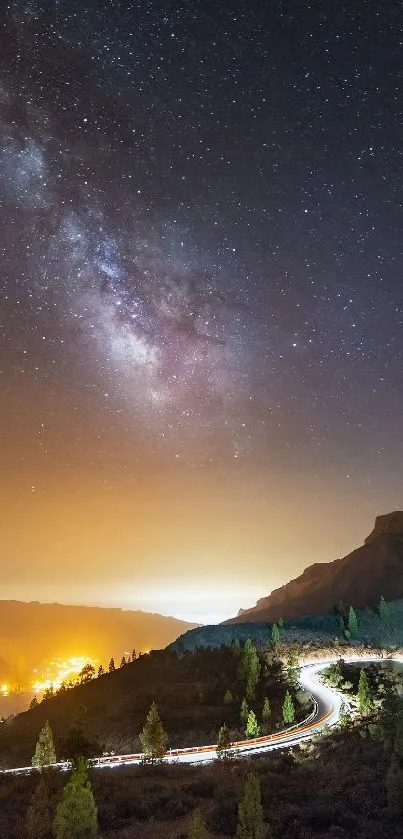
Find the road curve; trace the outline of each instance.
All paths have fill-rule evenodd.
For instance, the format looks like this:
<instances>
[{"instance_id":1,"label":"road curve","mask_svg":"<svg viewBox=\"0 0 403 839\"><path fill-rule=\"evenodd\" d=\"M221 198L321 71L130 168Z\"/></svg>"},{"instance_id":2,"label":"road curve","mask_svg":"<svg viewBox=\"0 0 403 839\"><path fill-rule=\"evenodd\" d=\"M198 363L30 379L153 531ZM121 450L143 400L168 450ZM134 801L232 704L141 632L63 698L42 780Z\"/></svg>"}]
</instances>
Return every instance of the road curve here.
<instances>
[{"instance_id":1,"label":"road curve","mask_svg":"<svg viewBox=\"0 0 403 839\"><path fill-rule=\"evenodd\" d=\"M327 727L337 724L340 714L341 705L345 700L340 692L323 684L319 679L321 671L341 658L337 657L305 662L300 668L300 686L312 696L314 708L310 715L298 724L270 735L237 742L231 745L232 754L237 757L262 754L275 750L289 748L311 738ZM204 763L217 759L216 744L199 747L169 750L163 758L163 762ZM112 768L123 765L140 764L144 757L140 752L135 754L117 755L97 758L94 762L94 766L100 768ZM346 663L363 663L393 661L403 662L401 658L383 658L379 656L364 656L345 659ZM26 774L37 770L32 767L21 767L13 769L3 770L3 773ZM70 769L70 764L66 762L52 765L64 770Z\"/></svg>"}]
</instances>

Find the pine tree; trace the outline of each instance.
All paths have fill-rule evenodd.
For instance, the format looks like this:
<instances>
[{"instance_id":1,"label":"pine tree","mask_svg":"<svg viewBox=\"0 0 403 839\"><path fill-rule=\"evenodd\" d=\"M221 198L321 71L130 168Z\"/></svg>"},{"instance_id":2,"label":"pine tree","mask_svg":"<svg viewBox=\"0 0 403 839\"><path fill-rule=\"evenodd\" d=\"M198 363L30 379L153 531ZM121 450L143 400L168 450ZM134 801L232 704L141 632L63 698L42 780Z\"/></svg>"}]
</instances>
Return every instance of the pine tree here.
<instances>
[{"instance_id":1,"label":"pine tree","mask_svg":"<svg viewBox=\"0 0 403 839\"><path fill-rule=\"evenodd\" d=\"M209 839L209 833L207 829L204 817L200 809L196 808L192 813L190 817L188 830L187 831L187 839Z\"/></svg>"},{"instance_id":2,"label":"pine tree","mask_svg":"<svg viewBox=\"0 0 403 839\"><path fill-rule=\"evenodd\" d=\"M35 695L31 701L29 708L32 709L33 709L38 706L38 701L36 696Z\"/></svg>"},{"instance_id":3,"label":"pine tree","mask_svg":"<svg viewBox=\"0 0 403 839\"><path fill-rule=\"evenodd\" d=\"M122 667L126 665L126 659L124 655L123 655L121 660L120 667Z\"/></svg>"},{"instance_id":4,"label":"pine tree","mask_svg":"<svg viewBox=\"0 0 403 839\"><path fill-rule=\"evenodd\" d=\"M380 619L382 623L386 630L390 630L390 614L389 607L384 598L383 595L381 595L379 607L379 613Z\"/></svg>"},{"instance_id":5,"label":"pine tree","mask_svg":"<svg viewBox=\"0 0 403 839\"><path fill-rule=\"evenodd\" d=\"M288 682L295 687L298 683L300 675L299 658L295 647L291 647L288 654L286 668L286 673Z\"/></svg>"},{"instance_id":6,"label":"pine tree","mask_svg":"<svg viewBox=\"0 0 403 839\"><path fill-rule=\"evenodd\" d=\"M395 752L392 756L389 768L386 777L386 784L388 813L391 818L401 818L403 814L403 770Z\"/></svg>"},{"instance_id":7,"label":"pine tree","mask_svg":"<svg viewBox=\"0 0 403 839\"><path fill-rule=\"evenodd\" d=\"M101 664L98 669L98 677L99 677L105 674L103 673L105 672L103 667L102 664Z\"/></svg>"},{"instance_id":8,"label":"pine tree","mask_svg":"<svg viewBox=\"0 0 403 839\"><path fill-rule=\"evenodd\" d=\"M53 685L52 683L48 688L45 689L43 696L43 701L47 701L53 698L54 694L54 690Z\"/></svg>"},{"instance_id":9,"label":"pine tree","mask_svg":"<svg viewBox=\"0 0 403 839\"><path fill-rule=\"evenodd\" d=\"M283 629L284 623L283 619L284 618L280 617L277 622L278 627L280 631Z\"/></svg>"},{"instance_id":10,"label":"pine tree","mask_svg":"<svg viewBox=\"0 0 403 839\"><path fill-rule=\"evenodd\" d=\"M47 765L56 763L56 754L51 729L48 720L40 732L37 743L34 755L32 759L32 766L39 768Z\"/></svg>"},{"instance_id":11,"label":"pine tree","mask_svg":"<svg viewBox=\"0 0 403 839\"><path fill-rule=\"evenodd\" d=\"M249 710L248 705L246 698L244 698L241 705L240 716L241 724L243 729L246 730L247 723L249 714Z\"/></svg>"},{"instance_id":12,"label":"pine tree","mask_svg":"<svg viewBox=\"0 0 403 839\"><path fill-rule=\"evenodd\" d=\"M168 736L164 730L158 711L156 704L153 702L151 706L143 729L140 735L140 739L144 753L147 759L152 761L157 760L163 757L166 751Z\"/></svg>"},{"instance_id":13,"label":"pine tree","mask_svg":"<svg viewBox=\"0 0 403 839\"><path fill-rule=\"evenodd\" d=\"M241 648L240 643L238 638L235 638L232 642L231 647L231 651L234 657L234 658L239 659L241 655Z\"/></svg>"},{"instance_id":14,"label":"pine tree","mask_svg":"<svg viewBox=\"0 0 403 839\"><path fill-rule=\"evenodd\" d=\"M269 729L269 725L271 714L271 708L269 699L265 696L262 709L262 730L266 735Z\"/></svg>"},{"instance_id":15,"label":"pine tree","mask_svg":"<svg viewBox=\"0 0 403 839\"><path fill-rule=\"evenodd\" d=\"M291 695L287 690L284 701L282 710L283 714L283 720L286 725L290 725L294 722L295 718L295 710L293 701Z\"/></svg>"},{"instance_id":16,"label":"pine tree","mask_svg":"<svg viewBox=\"0 0 403 839\"><path fill-rule=\"evenodd\" d=\"M352 639L357 638L359 633L357 616L355 610L351 604L348 615L348 630L349 634Z\"/></svg>"},{"instance_id":17,"label":"pine tree","mask_svg":"<svg viewBox=\"0 0 403 839\"><path fill-rule=\"evenodd\" d=\"M359 713L364 714L368 713L372 710L374 705L373 700L372 692L369 684L365 670L361 668L358 687L357 700L357 704Z\"/></svg>"},{"instance_id":18,"label":"pine tree","mask_svg":"<svg viewBox=\"0 0 403 839\"><path fill-rule=\"evenodd\" d=\"M57 806L53 826L55 839L96 839L98 830L97 819L97 809L91 787L87 777L87 761L80 760L63 790L61 798Z\"/></svg>"},{"instance_id":19,"label":"pine tree","mask_svg":"<svg viewBox=\"0 0 403 839\"><path fill-rule=\"evenodd\" d=\"M110 673L115 671L115 666L114 659L115 658L111 657L108 668L108 672Z\"/></svg>"},{"instance_id":20,"label":"pine tree","mask_svg":"<svg viewBox=\"0 0 403 839\"><path fill-rule=\"evenodd\" d=\"M262 711L262 718L265 722L266 721L270 718L271 714L271 709L270 702L267 696L264 699Z\"/></svg>"},{"instance_id":21,"label":"pine tree","mask_svg":"<svg viewBox=\"0 0 403 839\"><path fill-rule=\"evenodd\" d=\"M249 773L246 778L243 797L238 807L238 823L236 835L236 839L266 839L268 836L268 826L264 824L263 811L261 800L260 781L254 773Z\"/></svg>"},{"instance_id":22,"label":"pine tree","mask_svg":"<svg viewBox=\"0 0 403 839\"><path fill-rule=\"evenodd\" d=\"M136 651L134 647L133 649L131 659L133 661L137 660L136 659Z\"/></svg>"},{"instance_id":23,"label":"pine tree","mask_svg":"<svg viewBox=\"0 0 403 839\"><path fill-rule=\"evenodd\" d=\"M280 633L278 625L275 622L272 627L271 634L271 641L274 647L276 648L280 641Z\"/></svg>"},{"instance_id":24,"label":"pine tree","mask_svg":"<svg viewBox=\"0 0 403 839\"><path fill-rule=\"evenodd\" d=\"M226 705L228 705L232 704L233 700L233 695L231 691L229 690L227 690L225 694L223 699L223 703Z\"/></svg>"},{"instance_id":25,"label":"pine tree","mask_svg":"<svg viewBox=\"0 0 403 839\"><path fill-rule=\"evenodd\" d=\"M79 677L80 683L85 683L93 679L95 675L95 668L88 662L82 669L80 673L79 672Z\"/></svg>"},{"instance_id":26,"label":"pine tree","mask_svg":"<svg viewBox=\"0 0 403 839\"><path fill-rule=\"evenodd\" d=\"M232 755L231 750L231 744L229 731L228 727L224 723L219 730L216 751L218 759L225 760L229 759Z\"/></svg>"},{"instance_id":27,"label":"pine tree","mask_svg":"<svg viewBox=\"0 0 403 839\"><path fill-rule=\"evenodd\" d=\"M27 810L25 827L27 839L48 839L51 834L52 825L48 787L43 777L41 777L37 786L32 796Z\"/></svg>"},{"instance_id":28,"label":"pine tree","mask_svg":"<svg viewBox=\"0 0 403 839\"><path fill-rule=\"evenodd\" d=\"M260 731L256 716L253 710L250 710L248 717L245 734L248 739L254 738L259 736Z\"/></svg>"},{"instance_id":29,"label":"pine tree","mask_svg":"<svg viewBox=\"0 0 403 839\"><path fill-rule=\"evenodd\" d=\"M261 668L259 657L256 648L250 639L246 639L243 650L239 670L239 677L245 681L245 687L246 697L250 700L254 698L256 686L257 686L260 676Z\"/></svg>"}]
</instances>

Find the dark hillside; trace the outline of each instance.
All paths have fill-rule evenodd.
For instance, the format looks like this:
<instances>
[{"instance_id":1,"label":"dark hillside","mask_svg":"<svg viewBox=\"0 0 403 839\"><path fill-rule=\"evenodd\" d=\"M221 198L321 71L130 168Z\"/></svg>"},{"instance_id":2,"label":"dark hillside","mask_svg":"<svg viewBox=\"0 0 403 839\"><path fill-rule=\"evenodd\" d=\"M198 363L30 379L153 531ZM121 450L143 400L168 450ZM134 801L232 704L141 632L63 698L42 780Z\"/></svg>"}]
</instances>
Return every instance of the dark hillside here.
<instances>
[{"instance_id":1,"label":"dark hillside","mask_svg":"<svg viewBox=\"0 0 403 839\"><path fill-rule=\"evenodd\" d=\"M231 644L236 638L241 642L250 637L256 645L266 646L271 636L272 622L244 622L200 627L187 632L170 645L170 649L180 651L207 648L213 649L225 644ZM287 644L297 644L303 647L318 646L332 647L336 638L341 647L348 645L340 626L340 614L331 613L320 615L314 615L295 619L285 620L281 633L281 641ZM359 630L356 644L383 647L392 645L403 646L403 599L388 603L390 618L390 626L386 628L380 619L378 608L371 608L356 610Z\"/></svg>"},{"instance_id":2,"label":"dark hillside","mask_svg":"<svg viewBox=\"0 0 403 839\"><path fill-rule=\"evenodd\" d=\"M178 657L175 652L155 651L115 671L42 702L35 708L8 720L0 727L0 766L24 766L30 763L39 731L48 719L53 731L59 758L65 757L61 744L73 722L80 717L88 738L99 743L96 753L103 751L122 753L141 751L139 735L152 701L157 703L165 727L169 735L169 747L190 746L216 742L218 729L225 721L230 727L236 740L243 736L240 726L239 712L245 689L237 675L238 661L229 647L214 651L199 651ZM272 708L272 725L280 724L282 704L286 688L279 663L275 662L265 666L256 694L256 712L260 709L265 695L269 696ZM233 702L225 705L224 696L228 689L232 692Z\"/></svg>"}]
</instances>

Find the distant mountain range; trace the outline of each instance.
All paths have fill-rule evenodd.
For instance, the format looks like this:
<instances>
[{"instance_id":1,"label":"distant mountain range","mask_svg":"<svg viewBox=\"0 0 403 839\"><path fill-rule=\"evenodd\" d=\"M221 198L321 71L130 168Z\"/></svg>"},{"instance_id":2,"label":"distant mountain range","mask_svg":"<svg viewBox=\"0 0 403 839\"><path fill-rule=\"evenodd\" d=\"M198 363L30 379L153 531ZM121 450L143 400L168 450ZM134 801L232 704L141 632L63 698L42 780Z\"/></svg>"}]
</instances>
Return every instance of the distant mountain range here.
<instances>
[{"instance_id":1,"label":"distant mountain range","mask_svg":"<svg viewBox=\"0 0 403 839\"><path fill-rule=\"evenodd\" d=\"M239 611L238 616L225 623L237 623L266 621L271 622L276 621L281 617L287 620L309 615L319 615L331 611L341 603L348 608L352 603L357 609L378 605L382 593L386 600L396 600L403 597L403 511L396 511L389 514L377 516L373 531L365 540L364 545L342 558L326 563L317 563L310 566L298 577L258 601L254 608Z\"/></svg>"},{"instance_id":2,"label":"distant mountain range","mask_svg":"<svg viewBox=\"0 0 403 839\"><path fill-rule=\"evenodd\" d=\"M131 653L134 647L137 651L163 648L181 634L198 625L169 617L138 611L125 611L115 608L109 608L63 605L58 603L48 604L2 600L0 604L0 684L11 680L22 685L34 679L33 669L42 667L47 660L84 656L93 659L107 667L110 657L114 655L117 667L123 655L127 652Z\"/></svg>"}]
</instances>

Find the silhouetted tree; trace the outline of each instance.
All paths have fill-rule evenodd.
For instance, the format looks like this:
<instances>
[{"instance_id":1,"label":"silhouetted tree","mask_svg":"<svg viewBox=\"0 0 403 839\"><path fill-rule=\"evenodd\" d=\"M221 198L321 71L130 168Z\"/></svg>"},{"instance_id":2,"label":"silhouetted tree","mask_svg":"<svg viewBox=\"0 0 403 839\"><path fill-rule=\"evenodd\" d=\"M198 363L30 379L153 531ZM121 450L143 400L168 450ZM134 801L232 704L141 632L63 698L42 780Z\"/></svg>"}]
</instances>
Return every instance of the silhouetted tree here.
<instances>
[{"instance_id":1,"label":"silhouetted tree","mask_svg":"<svg viewBox=\"0 0 403 839\"><path fill-rule=\"evenodd\" d=\"M38 701L36 696L34 696L31 701L29 708L32 709L38 706Z\"/></svg>"},{"instance_id":2,"label":"silhouetted tree","mask_svg":"<svg viewBox=\"0 0 403 839\"><path fill-rule=\"evenodd\" d=\"M95 675L95 669L92 664L88 663L83 666L82 670L80 671L79 676L80 683L85 683L91 680Z\"/></svg>"},{"instance_id":3,"label":"silhouetted tree","mask_svg":"<svg viewBox=\"0 0 403 839\"><path fill-rule=\"evenodd\" d=\"M54 697L54 689L52 684L47 688L45 690L43 696L43 701L47 701Z\"/></svg>"},{"instance_id":4,"label":"silhouetted tree","mask_svg":"<svg viewBox=\"0 0 403 839\"><path fill-rule=\"evenodd\" d=\"M105 674L103 673L105 672L103 667L101 663L98 669L98 677L99 677Z\"/></svg>"},{"instance_id":5,"label":"silhouetted tree","mask_svg":"<svg viewBox=\"0 0 403 839\"><path fill-rule=\"evenodd\" d=\"M36 746L35 753L32 759L32 766L39 768L47 765L56 763L56 755L51 728L48 721L46 721L45 725L40 732Z\"/></svg>"},{"instance_id":6,"label":"silhouetted tree","mask_svg":"<svg viewBox=\"0 0 403 839\"><path fill-rule=\"evenodd\" d=\"M153 702L151 706L143 729L140 735L140 739L144 753L147 759L154 761L163 757L166 751L168 737L163 727L156 704Z\"/></svg>"},{"instance_id":7,"label":"silhouetted tree","mask_svg":"<svg viewBox=\"0 0 403 839\"><path fill-rule=\"evenodd\" d=\"M27 839L48 839L51 835L52 825L48 786L42 776L31 798L27 810L25 826Z\"/></svg>"},{"instance_id":8,"label":"silhouetted tree","mask_svg":"<svg viewBox=\"0 0 403 839\"><path fill-rule=\"evenodd\" d=\"M286 725L290 725L294 722L295 718L295 709L293 701L291 695L287 690L284 701L282 710L283 716L283 720Z\"/></svg>"},{"instance_id":9,"label":"silhouetted tree","mask_svg":"<svg viewBox=\"0 0 403 839\"><path fill-rule=\"evenodd\" d=\"M135 661L137 656L136 655L136 650L133 648L131 659L133 661Z\"/></svg>"},{"instance_id":10,"label":"silhouetted tree","mask_svg":"<svg viewBox=\"0 0 403 839\"><path fill-rule=\"evenodd\" d=\"M126 665L126 659L124 655L123 655L121 660L120 667L122 667Z\"/></svg>"},{"instance_id":11,"label":"silhouetted tree","mask_svg":"<svg viewBox=\"0 0 403 839\"><path fill-rule=\"evenodd\" d=\"M62 757L69 760L77 761L81 758L88 759L94 758L102 752L102 745L96 740L90 740L85 731L85 716L82 715L77 717L69 729L65 738L60 741L60 749Z\"/></svg>"},{"instance_id":12,"label":"silhouetted tree","mask_svg":"<svg viewBox=\"0 0 403 839\"><path fill-rule=\"evenodd\" d=\"M87 777L87 763L81 759L77 765L64 789L56 810L53 826L55 839L96 839L98 830L97 817L97 809L91 787Z\"/></svg>"},{"instance_id":13,"label":"silhouetted tree","mask_svg":"<svg viewBox=\"0 0 403 839\"><path fill-rule=\"evenodd\" d=\"M266 839L269 833L268 826L264 824L263 811L261 800L260 781L254 773L249 773L246 778L243 797L238 807L238 823L236 835L236 839Z\"/></svg>"},{"instance_id":14,"label":"silhouetted tree","mask_svg":"<svg viewBox=\"0 0 403 839\"><path fill-rule=\"evenodd\" d=\"M115 671L115 665L113 656L110 660L108 670L109 674L110 673Z\"/></svg>"}]
</instances>

